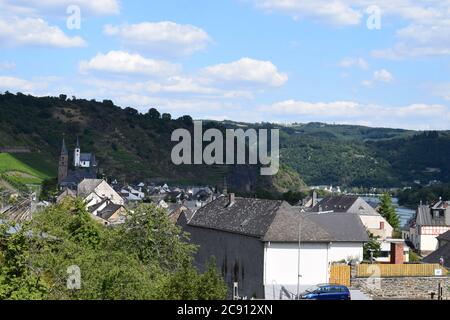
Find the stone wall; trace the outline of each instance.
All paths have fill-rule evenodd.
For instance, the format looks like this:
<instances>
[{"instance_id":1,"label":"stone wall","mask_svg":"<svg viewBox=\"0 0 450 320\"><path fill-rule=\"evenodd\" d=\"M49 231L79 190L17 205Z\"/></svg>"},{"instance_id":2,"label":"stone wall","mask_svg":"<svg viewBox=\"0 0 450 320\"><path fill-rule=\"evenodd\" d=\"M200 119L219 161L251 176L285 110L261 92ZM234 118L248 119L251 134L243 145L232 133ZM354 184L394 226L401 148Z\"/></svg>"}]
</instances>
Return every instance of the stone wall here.
<instances>
[{"instance_id":1,"label":"stone wall","mask_svg":"<svg viewBox=\"0 0 450 320\"><path fill-rule=\"evenodd\" d=\"M436 293L435 299L437 299L438 286L439 282L443 288L443 298L446 300L450 300L450 277L400 277L396 278L351 278L351 286L369 295L374 299L431 299L431 291Z\"/></svg>"}]
</instances>

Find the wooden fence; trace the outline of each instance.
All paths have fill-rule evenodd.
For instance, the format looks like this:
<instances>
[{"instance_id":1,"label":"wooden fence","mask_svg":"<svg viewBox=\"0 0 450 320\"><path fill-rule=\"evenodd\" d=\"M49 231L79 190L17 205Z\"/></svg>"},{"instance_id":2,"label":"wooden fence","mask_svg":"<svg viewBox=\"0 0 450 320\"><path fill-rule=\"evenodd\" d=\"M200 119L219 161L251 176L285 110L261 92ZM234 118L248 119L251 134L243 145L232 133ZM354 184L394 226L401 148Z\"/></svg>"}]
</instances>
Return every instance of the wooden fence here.
<instances>
[{"instance_id":1,"label":"wooden fence","mask_svg":"<svg viewBox=\"0 0 450 320\"><path fill-rule=\"evenodd\" d=\"M439 269L442 276L447 276L447 270L443 268L438 264L401 264L397 265L391 264L361 264L357 266L356 272L356 276L361 278L374 277L432 277L437 275L435 270Z\"/></svg>"},{"instance_id":2,"label":"wooden fence","mask_svg":"<svg viewBox=\"0 0 450 320\"><path fill-rule=\"evenodd\" d=\"M344 265L332 265L330 269L330 278L329 283L331 284L335 284L344 285L348 287L350 286L350 280L351 270L350 266Z\"/></svg>"}]
</instances>

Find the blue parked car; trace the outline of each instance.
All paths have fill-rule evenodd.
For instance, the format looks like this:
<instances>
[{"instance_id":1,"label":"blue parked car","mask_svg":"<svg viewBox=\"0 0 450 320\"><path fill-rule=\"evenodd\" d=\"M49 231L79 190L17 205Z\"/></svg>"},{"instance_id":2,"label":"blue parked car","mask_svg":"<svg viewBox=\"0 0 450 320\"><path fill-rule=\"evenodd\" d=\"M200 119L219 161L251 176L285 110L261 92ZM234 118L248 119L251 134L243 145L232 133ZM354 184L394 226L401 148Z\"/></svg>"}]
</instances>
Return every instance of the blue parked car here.
<instances>
[{"instance_id":1,"label":"blue parked car","mask_svg":"<svg viewBox=\"0 0 450 320\"><path fill-rule=\"evenodd\" d=\"M329 284L321 284L312 287L308 289L303 293L301 294L300 298L307 300L351 300L351 295L349 289L345 286L341 285Z\"/></svg>"}]
</instances>

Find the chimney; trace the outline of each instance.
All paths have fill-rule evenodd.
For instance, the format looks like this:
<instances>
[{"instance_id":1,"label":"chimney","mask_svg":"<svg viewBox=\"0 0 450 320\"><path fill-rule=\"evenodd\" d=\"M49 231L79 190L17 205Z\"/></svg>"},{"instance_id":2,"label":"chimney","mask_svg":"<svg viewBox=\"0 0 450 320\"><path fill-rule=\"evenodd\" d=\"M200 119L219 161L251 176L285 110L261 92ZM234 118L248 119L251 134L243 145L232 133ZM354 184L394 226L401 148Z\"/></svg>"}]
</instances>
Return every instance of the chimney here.
<instances>
[{"instance_id":1,"label":"chimney","mask_svg":"<svg viewBox=\"0 0 450 320\"><path fill-rule=\"evenodd\" d=\"M235 194L233 193L229 193L228 196L228 206L232 206L235 202Z\"/></svg>"},{"instance_id":2,"label":"chimney","mask_svg":"<svg viewBox=\"0 0 450 320\"><path fill-rule=\"evenodd\" d=\"M404 246L403 242L392 242L391 245L391 255L390 253L391 259L390 259L391 264L403 264L404 262Z\"/></svg>"}]
</instances>

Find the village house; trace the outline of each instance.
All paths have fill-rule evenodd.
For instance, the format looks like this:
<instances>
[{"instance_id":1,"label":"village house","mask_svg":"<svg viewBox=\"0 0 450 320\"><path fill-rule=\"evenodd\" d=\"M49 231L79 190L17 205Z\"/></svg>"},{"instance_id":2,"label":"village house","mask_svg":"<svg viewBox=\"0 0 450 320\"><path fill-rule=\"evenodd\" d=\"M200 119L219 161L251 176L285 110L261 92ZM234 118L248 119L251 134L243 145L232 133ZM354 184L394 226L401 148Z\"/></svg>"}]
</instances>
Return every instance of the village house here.
<instances>
[{"instance_id":1,"label":"village house","mask_svg":"<svg viewBox=\"0 0 450 320\"><path fill-rule=\"evenodd\" d=\"M82 199L86 205L87 210L91 213L94 219L105 225L123 223L126 215L125 201L105 180L99 179L85 179L76 186L76 191L66 188L57 198L57 203L62 202L67 197Z\"/></svg>"},{"instance_id":2,"label":"village house","mask_svg":"<svg viewBox=\"0 0 450 320\"><path fill-rule=\"evenodd\" d=\"M369 240L366 230L357 215L352 213L322 214L304 214L283 201L236 197L233 193L226 196L221 196L200 208L189 217L183 213L178 220L178 225L191 234L191 242L200 246L195 258L195 264L202 271L211 257L215 257L217 266L231 290L237 282L240 296L263 298L270 296L274 291L297 285L298 281L303 289L312 285L329 281L329 270L333 262L358 262L363 260L363 244Z\"/></svg>"},{"instance_id":3,"label":"village house","mask_svg":"<svg viewBox=\"0 0 450 320\"><path fill-rule=\"evenodd\" d=\"M450 268L450 231L445 232L447 233L442 234L437 237L438 245L438 249L430 254L422 260L424 261L422 262L429 263L442 263L443 267Z\"/></svg>"},{"instance_id":4,"label":"village house","mask_svg":"<svg viewBox=\"0 0 450 320\"><path fill-rule=\"evenodd\" d=\"M313 207L312 212L344 212L357 214L368 231L376 237L378 237L381 241L392 238L393 234L393 227L369 204L361 197L349 195L341 195L339 196L331 196L322 200Z\"/></svg>"},{"instance_id":5,"label":"village house","mask_svg":"<svg viewBox=\"0 0 450 320\"><path fill-rule=\"evenodd\" d=\"M85 202L88 208L93 205L99 204L101 202L106 199L109 199L112 203L123 206L125 203L124 199L104 180L100 179L85 179L78 185L77 192L77 197L82 198Z\"/></svg>"},{"instance_id":6,"label":"village house","mask_svg":"<svg viewBox=\"0 0 450 320\"><path fill-rule=\"evenodd\" d=\"M446 232L450 230L450 206L448 201L442 201L441 199L432 205L426 205L420 204L413 219L409 221L407 228L408 230L404 230L403 235L405 239L412 243L415 249L418 250L421 255L426 255L438 249L438 237Z\"/></svg>"},{"instance_id":7,"label":"village house","mask_svg":"<svg viewBox=\"0 0 450 320\"><path fill-rule=\"evenodd\" d=\"M114 203L109 199L105 199L97 204L88 207L88 211L93 215L98 218L106 225L124 223L127 213L125 207L122 205Z\"/></svg>"}]
</instances>

